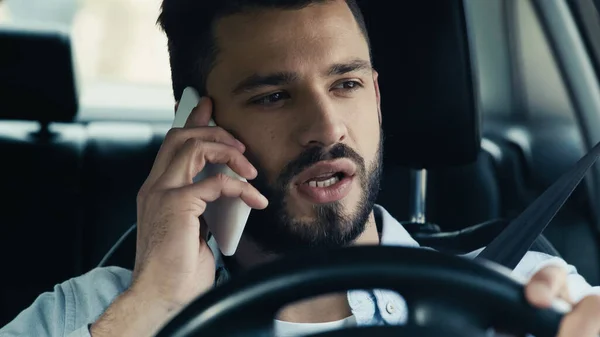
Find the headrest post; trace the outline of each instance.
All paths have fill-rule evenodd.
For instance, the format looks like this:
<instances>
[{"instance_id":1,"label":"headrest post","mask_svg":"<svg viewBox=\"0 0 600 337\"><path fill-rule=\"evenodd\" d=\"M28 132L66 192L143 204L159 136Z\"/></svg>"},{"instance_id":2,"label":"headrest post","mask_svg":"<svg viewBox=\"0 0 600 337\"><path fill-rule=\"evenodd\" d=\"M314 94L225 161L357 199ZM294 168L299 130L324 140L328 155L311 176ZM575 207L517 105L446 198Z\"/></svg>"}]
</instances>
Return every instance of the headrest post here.
<instances>
[{"instance_id":1,"label":"headrest post","mask_svg":"<svg viewBox=\"0 0 600 337\"><path fill-rule=\"evenodd\" d=\"M411 222L416 223L424 224L426 221L425 211L426 207L427 175L427 169L421 169L419 170L411 170L411 189L412 193L414 193L411 199L413 207L412 208L412 215Z\"/></svg>"},{"instance_id":2,"label":"headrest post","mask_svg":"<svg viewBox=\"0 0 600 337\"><path fill-rule=\"evenodd\" d=\"M50 128L50 123L46 121L40 121L39 123L40 127L38 131L31 135L39 142L48 142L52 140L53 138L57 136L57 134L53 133L51 129Z\"/></svg>"}]
</instances>

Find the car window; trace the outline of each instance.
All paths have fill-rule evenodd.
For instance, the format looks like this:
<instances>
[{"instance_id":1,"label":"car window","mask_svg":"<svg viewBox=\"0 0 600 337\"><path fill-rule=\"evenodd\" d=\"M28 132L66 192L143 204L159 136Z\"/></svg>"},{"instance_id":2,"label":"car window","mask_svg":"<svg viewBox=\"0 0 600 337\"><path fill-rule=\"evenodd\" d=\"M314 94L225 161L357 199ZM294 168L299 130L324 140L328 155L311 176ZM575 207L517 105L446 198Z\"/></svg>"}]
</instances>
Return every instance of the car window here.
<instances>
[{"instance_id":1,"label":"car window","mask_svg":"<svg viewBox=\"0 0 600 337\"><path fill-rule=\"evenodd\" d=\"M513 51L516 58L516 71L520 72L521 82L519 96L522 107L531 117L561 117L575 120L575 114L557 63L541 24L530 1L513 1L514 20L512 28L514 33L514 40Z\"/></svg>"},{"instance_id":2,"label":"car window","mask_svg":"<svg viewBox=\"0 0 600 337\"><path fill-rule=\"evenodd\" d=\"M2 5L2 14L0 20L19 23L38 22L58 23L71 27L76 58L83 81L108 81L163 85L168 86L170 80L166 39L155 23L160 4L160 0L3 0Z\"/></svg>"},{"instance_id":3,"label":"car window","mask_svg":"<svg viewBox=\"0 0 600 337\"><path fill-rule=\"evenodd\" d=\"M558 117L562 120L575 121L575 113L558 65L542 26L530 0L465 0L468 25L471 25L470 36L475 55L474 60L474 68L476 72L480 104L484 125L490 120L522 119L526 116L534 117Z\"/></svg>"},{"instance_id":4,"label":"car window","mask_svg":"<svg viewBox=\"0 0 600 337\"><path fill-rule=\"evenodd\" d=\"M165 36L156 24L161 0L0 0L0 23L27 25L61 25L71 31L80 92L81 109L79 119L90 119L103 118L108 119L137 118L171 118L173 100L171 91L169 62Z\"/></svg>"}]
</instances>

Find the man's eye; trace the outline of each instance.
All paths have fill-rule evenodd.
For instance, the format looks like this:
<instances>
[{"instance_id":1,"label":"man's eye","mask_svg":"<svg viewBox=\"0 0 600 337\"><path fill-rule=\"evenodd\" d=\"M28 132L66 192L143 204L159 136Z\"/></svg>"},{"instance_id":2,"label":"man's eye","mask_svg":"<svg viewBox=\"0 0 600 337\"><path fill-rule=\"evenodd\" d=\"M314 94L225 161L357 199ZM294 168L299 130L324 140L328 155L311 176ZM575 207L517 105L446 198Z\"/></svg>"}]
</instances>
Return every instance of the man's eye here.
<instances>
[{"instance_id":1,"label":"man's eye","mask_svg":"<svg viewBox=\"0 0 600 337\"><path fill-rule=\"evenodd\" d=\"M252 104L261 105L266 105L273 104L285 99L289 99L290 98L289 94L288 94L284 92L278 92L276 93L270 94L251 101Z\"/></svg>"},{"instance_id":2,"label":"man's eye","mask_svg":"<svg viewBox=\"0 0 600 337\"><path fill-rule=\"evenodd\" d=\"M335 88L333 89L350 90L354 90L359 88L363 86L362 85L360 82L351 80L349 81L345 81L340 83L333 87Z\"/></svg>"}]
</instances>

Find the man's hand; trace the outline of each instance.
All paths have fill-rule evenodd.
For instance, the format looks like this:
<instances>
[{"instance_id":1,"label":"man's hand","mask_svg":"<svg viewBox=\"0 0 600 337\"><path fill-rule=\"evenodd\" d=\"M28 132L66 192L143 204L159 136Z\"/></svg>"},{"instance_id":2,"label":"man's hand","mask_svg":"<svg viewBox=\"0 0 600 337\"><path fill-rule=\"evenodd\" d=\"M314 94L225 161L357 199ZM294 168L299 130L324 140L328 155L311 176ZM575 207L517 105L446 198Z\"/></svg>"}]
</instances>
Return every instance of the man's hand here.
<instances>
[{"instance_id":1,"label":"man's hand","mask_svg":"<svg viewBox=\"0 0 600 337\"><path fill-rule=\"evenodd\" d=\"M232 170L248 180L255 178L258 173L243 154L246 147L221 127L209 127L208 123L212 113L211 99L204 98L191 114L184 128L174 128L169 131L158 153L151 172L139 192L137 203L137 248L132 284L126 293L119 297L92 327L92 336L150 336L175 313L193 299L213 286L215 274L215 262L211 251L201 234L207 230L199 220L208 203L222 196L239 197L250 207L260 209L267 207L267 200L251 184L219 174L193 184L193 178L209 163L227 164Z\"/></svg>"},{"instance_id":2,"label":"man's hand","mask_svg":"<svg viewBox=\"0 0 600 337\"><path fill-rule=\"evenodd\" d=\"M532 277L530 281L526 286L525 291L526 297L532 305L542 308L550 308L554 299L561 299L573 305L573 310L565 316L560 326L558 337L598 337L600 334L600 296L596 295L587 296L577 303L572 303L567 286L567 271L561 267L555 266L550 266L541 270Z\"/></svg>"}]
</instances>

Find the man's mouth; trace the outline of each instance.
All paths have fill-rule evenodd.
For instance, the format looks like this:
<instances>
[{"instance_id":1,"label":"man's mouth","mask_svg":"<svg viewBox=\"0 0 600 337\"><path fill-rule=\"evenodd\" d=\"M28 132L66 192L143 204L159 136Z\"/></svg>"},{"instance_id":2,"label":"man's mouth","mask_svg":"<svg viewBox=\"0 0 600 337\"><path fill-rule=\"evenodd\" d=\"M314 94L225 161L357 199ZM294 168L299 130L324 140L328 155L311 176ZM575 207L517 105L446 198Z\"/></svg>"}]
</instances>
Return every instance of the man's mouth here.
<instances>
[{"instance_id":1,"label":"man's mouth","mask_svg":"<svg viewBox=\"0 0 600 337\"><path fill-rule=\"evenodd\" d=\"M300 173L295 180L295 184L299 185L303 184L312 185L312 187L327 187L346 178L354 176L357 170L356 165L351 160L343 158L345 159L339 159L319 162Z\"/></svg>"},{"instance_id":2,"label":"man's mouth","mask_svg":"<svg viewBox=\"0 0 600 337\"><path fill-rule=\"evenodd\" d=\"M320 204L333 202L341 200L348 194L351 189L353 179L357 169L353 162L347 159L336 159L338 160L319 162L301 173L296 180L297 189L300 194L311 202Z\"/></svg>"},{"instance_id":3,"label":"man's mouth","mask_svg":"<svg viewBox=\"0 0 600 337\"><path fill-rule=\"evenodd\" d=\"M347 175L343 172L335 172L333 173L329 173L314 177L310 179L304 183L312 187L328 187L333 185L344 179Z\"/></svg>"}]
</instances>

